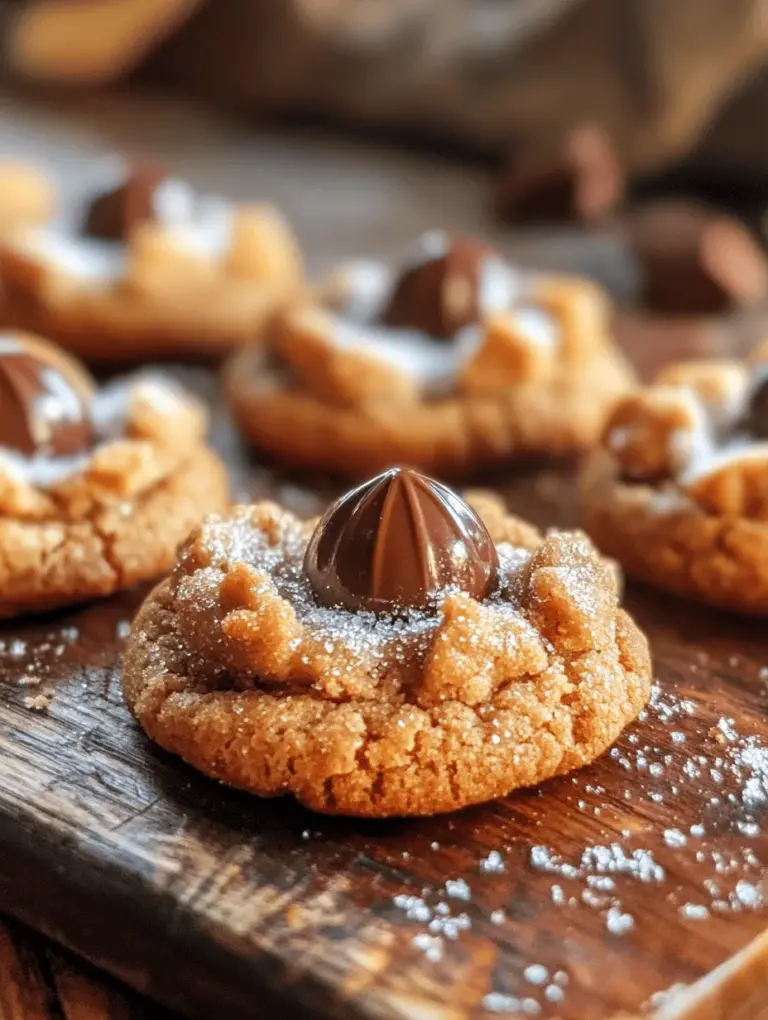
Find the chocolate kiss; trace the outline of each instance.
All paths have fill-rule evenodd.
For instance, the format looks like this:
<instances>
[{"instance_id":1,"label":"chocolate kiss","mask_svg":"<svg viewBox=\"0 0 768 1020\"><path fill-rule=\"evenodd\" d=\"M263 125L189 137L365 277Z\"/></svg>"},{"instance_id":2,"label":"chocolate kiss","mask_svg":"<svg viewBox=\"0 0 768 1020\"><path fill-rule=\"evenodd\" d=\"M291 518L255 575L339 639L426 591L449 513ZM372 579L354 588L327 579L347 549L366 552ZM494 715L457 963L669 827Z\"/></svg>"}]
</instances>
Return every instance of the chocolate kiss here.
<instances>
[{"instance_id":1,"label":"chocolate kiss","mask_svg":"<svg viewBox=\"0 0 768 1020\"><path fill-rule=\"evenodd\" d=\"M133 231L144 223L155 220L153 200L156 189L166 178L165 172L152 164L140 164L132 169L124 182L115 189L96 196L89 207L82 230L86 236L107 240L127 240Z\"/></svg>"},{"instance_id":2,"label":"chocolate kiss","mask_svg":"<svg viewBox=\"0 0 768 1020\"><path fill-rule=\"evenodd\" d=\"M747 416L747 427L752 436L759 439L768 439L768 377L758 385L751 398Z\"/></svg>"},{"instance_id":3,"label":"chocolate kiss","mask_svg":"<svg viewBox=\"0 0 768 1020\"><path fill-rule=\"evenodd\" d=\"M320 602L328 606L387 613L410 608L433 609L436 595L447 586L455 586L478 600L487 596L495 586L499 567L495 545L481 520L462 498L442 484L411 469L397 467L388 470L344 495L325 512L308 544L304 562L305 573Z\"/></svg>"},{"instance_id":4,"label":"chocolate kiss","mask_svg":"<svg viewBox=\"0 0 768 1020\"><path fill-rule=\"evenodd\" d=\"M383 318L385 324L393 327L417 329L439 339L450 339L462 328L477 323L480 314L479 303L480 274L488 249L481 242L470 239L456 239L444 253L408 268L400 277L396 284Z\"/></svg>"},{"instance_id":5,"label":"chocolate kiss","mask_svg":"<svg viewBox=\"0 0 768 1020\"><path fill-rule=\"evenodd\" d=\"M41 341L16 337L0 340L0 445L26 456L41 455L53 457L71 455L82 452L90 445L93 433L90 412L93 383L84 369L53 346Z\"/></svg>"}]
</instances>

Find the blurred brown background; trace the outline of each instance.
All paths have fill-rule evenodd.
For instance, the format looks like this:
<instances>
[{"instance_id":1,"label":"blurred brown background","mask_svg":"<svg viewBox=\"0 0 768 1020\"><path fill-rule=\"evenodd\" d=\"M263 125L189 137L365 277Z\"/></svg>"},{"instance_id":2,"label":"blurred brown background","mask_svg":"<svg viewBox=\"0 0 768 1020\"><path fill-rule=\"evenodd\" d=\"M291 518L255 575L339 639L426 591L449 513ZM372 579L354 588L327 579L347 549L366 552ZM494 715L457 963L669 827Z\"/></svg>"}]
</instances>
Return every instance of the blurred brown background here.
<instances>
[{"instance_id":1,"label":"blurred brown background","mask_svg":"<svg viewBox=\"0 0 768 1020\"><path fill-rule=\"evenodd\" d=\"M384 129L423 140L438 139L486 153L522 153L549 143L575 124L590 120L605 127L632 176L645 177L673 167L687 175L708 180L725 192L734 185L759 193L768 176L768 140L764 129L768 99L768 74L764 69L768 32L768 5L762 0L379 0L32 0L4 4L6 66L16 77L36 82L98 83L134 74L255 112L302 114Z\"/></svg>"}]
</instances>

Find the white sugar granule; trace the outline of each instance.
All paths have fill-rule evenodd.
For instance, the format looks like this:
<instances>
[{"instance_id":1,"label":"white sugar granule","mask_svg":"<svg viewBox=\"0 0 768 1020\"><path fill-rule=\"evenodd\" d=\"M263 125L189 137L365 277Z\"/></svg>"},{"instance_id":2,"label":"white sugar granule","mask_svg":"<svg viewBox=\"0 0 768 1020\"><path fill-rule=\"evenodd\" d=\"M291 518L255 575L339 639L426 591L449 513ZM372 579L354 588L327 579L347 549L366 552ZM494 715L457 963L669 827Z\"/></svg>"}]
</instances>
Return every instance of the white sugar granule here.
<instances>
[{"instance_id":1,"label":"white sugar granule","mask_svg":"<svg viewBox=\"0 0 768 1020\"><path fill-rule=\"evenodd\" d=\"M531 964L525 968L524 973L525 980L534 985L546 985L549 981L549 972L547 968L540 964Z\"/></svg>"},{"instance_id":2,"label":"white sugar granule","mask_svg":"<svg viewBox=\"0 0 768 1020\"><path fill-rule=\"evenodd\" d=\"M520 1013L522 1009L521 1000L515 997L496 992L492 992L484 996L482 1003L483 1008L487 1011L493 1013Z\"/></svg>"},{"instance_id":3,"label":"white sugar granule","mask_svg":"<svg viewBox=\"0 0 768 1020\"><path fill-rule=\"evenodd\" d=\"M553 984L547 987L544 992L544 996L548 1002L557 1003L563 1002L565 998L565 994L562 989L562 988L557 985Z\"/></svg>"},{"instance_id":4,"label":"white sugar granule","mask_svg":"<svg viewBox=\"0 0 768 1020\"><path fill-rule=\"evenodd\" d=\"M440 938L436 938L426 933L420 933L415 936L412 941L413 946L423 952L427 959L431 962L437 962L442 958L444 951L444 944Z\"/></svg>"},{"instance_id":5,"label":"white sugar granule","mask_svg":"<svg viewBox=\"0 0 768 1020\"><path fill-rule=\"evenodd\" d=\"M735 887L734 894L739 903L744 906L750 908L757 908L763 906L763 896L760 889L752 883L745 880L740 880Z\"/></svg>"},{"instance_id":6,"label":"white sugar granule","mask_svg":"<svg viewBox=\"0 0 768 1020\"><path fill-rule=\"evenodd\" d=\"M675 848L681 848L687 844L687 837L678 829L668 829L664 831L663 837L665 843L668 847Z\"/></svg>"},{"instance_id":7,"label":"white sugar granule","mask_svg":"<svg viewBox=\"0 0 768 1020\"><path fill-rule=\"evenodd\" d=\"M486 874L502 874L505 870L505 864L502 856L497 850L492 850L485 859L480 862L480 871Z\"/></svg>"},{"instance_id":8,"label":"white sugar granule","mask_svg":"<svg viewBox=\"0 0 768 1020\"><path fill-rule=\"evenodd\" d=\"M618 935L622 935L634 928L634 920L631 914L622 912L618 907L611 907L608 911L606 917L606 928L611 934Z\"/></svg>"},{"instance_id":9,"label":"white sugar granule","mask_svg":"<svg viewBox=\"0 0 768 1020\"><path fill-rule=\"evenodd\" d=\"M446 895L454 899L458 899L466 901L470 901L472 898L471 890L469 886L463 879L459 879L446 881L445 886Z\"/></svg>"},{"instance_id":10,"label":"white sugar granule","mask_svg":"<svg viewBox=\"0 0 768 1020\"><path fill-rule=\"evenodd\" d=\"M706 906L698 904L687 903L680 907L679 912L685 918L693 920L704 920L709 917L709 911Z\"/></svg>"},{"instance_id":11,"label":"white sugar granule","mask_svg":"<svg viewBox=\"0 0 768 1020\"><path fill-rule=\"evenodd\" d=\"M396 895L393 901L398 908L404 910L408 919L422 922L426 922L430 920L432 916L432 911L421 897L404 895Z\"/></svg>"}]
</instances>

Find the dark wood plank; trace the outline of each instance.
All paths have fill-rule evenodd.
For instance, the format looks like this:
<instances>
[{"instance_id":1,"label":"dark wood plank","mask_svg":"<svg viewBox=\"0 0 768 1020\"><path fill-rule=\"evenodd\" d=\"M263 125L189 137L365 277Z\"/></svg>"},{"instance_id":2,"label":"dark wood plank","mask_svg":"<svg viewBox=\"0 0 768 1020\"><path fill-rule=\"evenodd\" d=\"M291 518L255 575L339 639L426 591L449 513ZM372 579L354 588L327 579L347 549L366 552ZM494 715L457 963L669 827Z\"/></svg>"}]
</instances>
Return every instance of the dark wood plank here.
<instances>
[{"instance_id":1,"label":"dark wood plank","mask_svg":"<svg viewBox=\"0 0 768 1020\"><path fill-rule=\"evenodd\" d=\"M46 950L46 958L53 988L56 994L58 1010L66 1020L174 1020L170 1013L124 988L114 980L66 954L49 946Z\"/></svg>"},{"instance_id":2,"label":"dark wood plank","mask_svg":"<svg viewBox=\"0 0 768 1020\"><path fill-rule=\"evenodd\" d=\"M16 922L0 921L0 1020L173 1020L170 1014L119 985L115 980L59 949Z\"/></svg>"},{"instance_id":3,"label":"dark wood plank","mask_svg":"<svg viewBox=\"0 0 768 1020\"><path fill-rule=\"evenodd\" d=\"M52 1008L55 997L44 975L39 953L32 939L16 925L0 922L0 1019L5 1020L52 1020Z\"/></svg>"},{"instance_id":4,"label":"dark wood plank","mask_svg":"<svg viewBox=\"0 0 768 1020\"><path fill-rule=\"evenodd\" d=\"M654 993L704 976L765 930L768 889L768 646L764 625L701 609L647 590L631 588L627 602L651 636L659 685L651 708L608 755L587 770L494 804L445 818L372 824L314 817L288 802L260 802L207 781L149 744L131 721L119 693L120 651L140 590L76 612L4 627L0 641L0 905L145 992L196 1017L299 1017L345 1020L466 1020L496 1016L600 1020L639 1009ZM286 136L249 140L233 130L180 121L175 134L163 134L162 124L98 103L86 132L82 110L55 124L44 111L28 110L11 124L14 139L50 153L56 144L96 150L112 138L138 137L152 123L142 147L161 149L199 181L239 194L263 189L286 204L317 265L342 250L387 250L435 221L466 229L481 222L482 173L423 159ZM333 490L322 481L288 478L248 462L217 403L215 377L187 368L181 375L215 401L216 443L229 459L239 496L272 494L301 512L314 513ZM579 520L568 466L508 471L492 480L516 510L542 523L572 524ZM613 275L616 240L561 239L510 243L538 261ZM621 332L647 371L669 351L670 334L634 319L622 321ZM749 324L730 325L712 342L697 328L675 338L675 355L711 344L743 345ZM747 995L760 1002L754 974Z\"/></svg>"}]
</instances>

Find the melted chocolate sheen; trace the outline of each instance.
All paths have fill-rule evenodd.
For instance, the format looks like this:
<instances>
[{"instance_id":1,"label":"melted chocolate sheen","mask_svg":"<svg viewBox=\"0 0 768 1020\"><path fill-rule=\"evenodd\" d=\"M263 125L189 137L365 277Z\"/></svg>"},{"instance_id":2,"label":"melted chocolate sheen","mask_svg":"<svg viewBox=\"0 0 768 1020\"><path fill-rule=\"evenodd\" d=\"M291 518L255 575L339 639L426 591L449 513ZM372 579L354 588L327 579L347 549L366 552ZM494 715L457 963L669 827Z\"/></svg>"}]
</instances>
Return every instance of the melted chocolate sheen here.
<instances>
[{"instance_id":1,"label":"melted chocolate sheen","mask_svg":"<svg viewBox=\"0 0 768 1020\"><path fill-rule=\"evenodd\" d=\"M480 272L488 250L482 243L470 239L454 241L444 255L430 259L408 269L398 280L383 318L385 324L393 327L418 329L438 339L451 339L461 328L478 323L480 313L479 302Z\"/></svg>"},{"instance_id":2,"label":"melted chocolate sheen","mask_svg":"<svg viewBox=\"0 0 768 1020\"><path fill-rule=\"evenodd\" d=\"M455 586L478 600L487 596L497 584L498 560L495 545L479 517L453 490L409 468L393 468L356 488L331 505L319 523L306 550L304 571L320 602L328 606L387 613L410 608L427 609L435 607L435 596L446 587Z\"/></svg>"},{"instance_id":3,"label":"melted chocolate sheen","mask_svg":"<svg viewBox=\"0 0 768 1020\"><path fill-rule=\"evenodd\" d=\"M20 344L18 350L0 350L0 445L26 456L40 455L58 457L81 453L91 444L93 433L90 417L90 393L80 379L68 375L65 363L47 359L38 351L28 351Z\"/></svg>"},{"instance_id":4,"label":"melted chocolate sheen","mask_svg":"<svg viewBox=\"0 0 768 1020\"><path fill-rule=\"evenodd\" d=\"M155 191L167 175L159 168L149 165L142 165L133 169L125 181L116 189L97 196L88 209L83 229L84 235L105 240L127 240L133 231L144 223L155 219L153 200Z\"/></svg>"}]
</instances>

